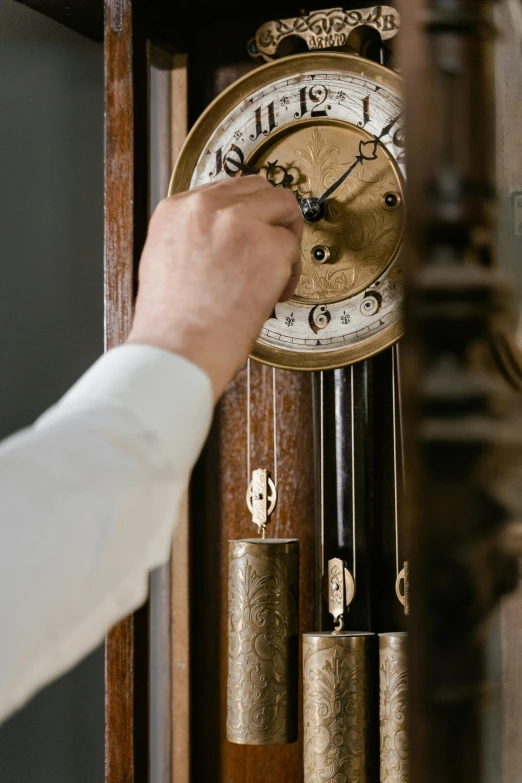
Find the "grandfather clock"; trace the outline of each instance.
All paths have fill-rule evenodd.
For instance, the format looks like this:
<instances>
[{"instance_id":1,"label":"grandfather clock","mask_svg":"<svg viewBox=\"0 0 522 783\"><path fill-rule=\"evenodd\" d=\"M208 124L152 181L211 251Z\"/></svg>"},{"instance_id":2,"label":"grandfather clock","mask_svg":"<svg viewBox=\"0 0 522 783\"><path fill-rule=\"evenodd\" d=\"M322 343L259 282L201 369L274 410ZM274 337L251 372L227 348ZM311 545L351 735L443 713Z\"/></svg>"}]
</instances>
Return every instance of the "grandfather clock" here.
<instances>
[{"instance_id":1,"label":"grandfather clock","mask_svg":"<svg viewBox=\"0 0 522 783\"><path fill-rule=\"evenodd\" d=\"M107 780L160 780L320 780L480 780L484 769L482 708L487 696L487 621L502 593L515 587L518 541L512 479L521 444L513 404L518 352L510 319L510 282L495 251L494 32L493 3L416 1L397 8L355 2L342 9L307 10L271 2L253 12L231 2L209 9L123 3L105 4L107 119L107 332L110 345L123 340L132 311L136 267L148 215L147 196L180 191L215 178L256 174L295 192L305 221L302 281L294 299L273 311L247 365L233 381L218 408L209 440L194 474L175 539L171 567L153 577L150 605L109 632L107 647ZM299 692L294 729L262 733L276 715L266 683L252 689L252 671L269 680L273 672L251 640L274 642L273 636L248 632L244 599L240 632L230 616L236 596L228 581L242 575L234 557L245 554L252 579L273 579L274 559L265 575L259 557L240 547L229 560L229 541L255 540L251 509L268 490L247 489L255 469L261 469L278 503L260 514L270 540L300 540L298 639L305 657L295 674ZM336 732L320 713L333 707L326 696L315 703L309 680L329 672L328 647L342 672L342 646L350 646L347 667L354 666L355 639L391 635L403 643L408 630L409 670L388 669L400 684L399 709L405 709L405 682L409 682L410 725L382 728L392 697L377 693L387 665L379 665L377 637L369 656L373 691L352 725L367 754L351 768L349 730ZM331 643L332 585L343 588L342 634ZM504 676L514 677L511 652L517 633L503 624ZM504 741L504 778L512 781L513 749ZM357 668L352 685L339 692L349 702L365 674ZM329 579L336 561L349 576ZM229 683L240 669L241 693ZM236 636L245 654L230 653ZM404 124L402 102L405 91L409 110ZM405 288L406 337L402 314Z\"/></svg>"},{"instance_id":2,"label":"grandfather clock","mask_svg":"<svg viewBox=\"0 0 522 783\"><path fill-rule=\"evenodd\" d=\"M517 590L497 612L502 595L516 588L522 542L520 485L522 356L520 350L522 179L520 84L522 77L522 11L516 0L409 0L389 5L360 2L310 8L275 0L251 7L235 0L212 4L105 0L105 257L107 349L123 341L131 323L137 267L151 209L160 198L214 180L255 174L294 193L303 216L302 277L293 300L275 306L247 362L220 402L176 526L170 565L152 574L149 604L108 632L106 650L106 780L111 783L287 780L371 783L518 781L522 770L521 649L522 598ZM101 4L33 4L90 36L102 37ZM486 717L492 679L504 681L493 722Z\"/></svg>"}]
</instances>

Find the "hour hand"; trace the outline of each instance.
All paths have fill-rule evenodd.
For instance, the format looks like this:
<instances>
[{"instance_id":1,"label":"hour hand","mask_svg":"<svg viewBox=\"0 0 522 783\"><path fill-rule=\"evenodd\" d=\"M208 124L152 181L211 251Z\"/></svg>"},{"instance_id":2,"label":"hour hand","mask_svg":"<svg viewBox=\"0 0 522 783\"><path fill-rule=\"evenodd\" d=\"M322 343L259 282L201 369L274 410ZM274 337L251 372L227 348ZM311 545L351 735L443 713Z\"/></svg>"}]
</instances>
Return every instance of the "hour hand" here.
<instances>
[{"instance_id":1,"label":"hour hand","mask_svg":"<svg viewBox=\"0 0 522 783\"><path fill-rule=\"evenodd\" d=\"M286 168L278 163L278 160L272 162L268 161L263 165L258 168L248 164L240 164L239 169L242 174L249 175L255 174L258 175L263 173L268 182L275 187L289 188L293 184L294 180L293 176L289 174Z\"/></svg>"}]
</instances>

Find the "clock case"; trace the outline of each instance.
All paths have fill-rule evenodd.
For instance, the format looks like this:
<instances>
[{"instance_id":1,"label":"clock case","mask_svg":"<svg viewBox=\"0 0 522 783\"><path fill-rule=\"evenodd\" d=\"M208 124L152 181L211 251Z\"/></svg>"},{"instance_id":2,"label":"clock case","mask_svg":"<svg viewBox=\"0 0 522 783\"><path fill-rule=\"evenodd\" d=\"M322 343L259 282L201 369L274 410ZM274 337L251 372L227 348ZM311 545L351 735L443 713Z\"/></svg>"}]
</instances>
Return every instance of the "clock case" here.
<instances>
[{"instance_id":1,"label":"clock case","mask_svg":"<svg viewBox=\"0 0 522 783\"><path fill-rule=\"evenodd\" d=\"M249 518L244 507L246 378L243 370L234 380L217 409L209 439L195 471L174 543L171 567L152 576L150 605L113 628L107 639L107 781L175 780L186 781L300 780L303 773L301 742L277 749L235 746L225 739L227 540L249 535ZM221 3L209 10L187 5L106 0L105 10L107 115L107 329L109 346L123 340L131 317L136 265L144 238L148 216L146 198L151 180L166 181L184 134L214 97L255 66L244 47L260 23L299 14L299 6L267 3L253 13L241 3ZM348 616L348 628L405 631L405 616L390 586L395 580L394 509L402 462L394 469L394 451L402 435L394 420L393 354L390 349L365 362L324 374L325 464L324 548L321 541L318 499L320 396L318 376L278 371L278 404L281 426L279 534L300 538L302 551L300 632L326 628L319 582L328 557L339 556L351 561L352 511L357 519L358 596ZM433 665L447 674L446 686L458 688L451 679L463 666L481 681L486 640L476 643L477 633L462 637L462 617L473 617L476 630L506 585L501 584L489 559L466 579L452 553L458 540L465 540L471 552L484 541L484 519L473 512L479 503L495 532L484 551L489 553L501 530L499 515L484 499L474 463L462 458L470 449L468 442L456 446L451 429L444 429L444 405L435 408L440 429L437 449L419 438L420 426L433 421L414 379L417 365L423 378L437 377L438 361L449 349L443 332L433 339L433 322L420 314L427 295L421 283L412 284L410 321L416 325L405 342L409 420L419 460L408 459L409 483L422 492L407 509L398 508L400 519L414 521L410 545L417 561L431 566L418 582L409 627L416 659L414 692L424 696L411 704L415 779L477 783L482 767L482 727L475 717L477 699L459 701L453 714L431 708L430 694L434 694ZM492 3L457 2L452 15L443 2L414 2L403 6L405 62L409 96L427 108L410 137L422 174L415 174L411 192L416 193L436 160L427 154L448 132L424 103L428 78L442 90L441 100L460 112L476 169L494 155L490 138L479 153L476 128L468 125L466 111L473 100L473 118L491 110L490 52L481 34ZM272 464L270 368L252 366L252 463ZM461 56L462 90L449 98L443 94L444 79L433 61L427 68L424 57L432 44L453 47ZM445 598L436 579L449 580L460 608L454 624L446 625L442 638L424 623L426 605L435 617L444 617ZM511 650L517 649L516 633L504 625L504 675L511 684L516 676ZM414 235L413 260L426 258L425 248L436 241L428 228ZM170 73L168 109L148 68ZM463 403L454 416L464 418L476 403L465 380L458 388ZM458 504L442 531L436 509L451 509L456 474L459 478ZM501 750L505 774L516 767L516 742L505 743ZM449 306L462 286L451 280L438 294ZM511 691L504 691L502 708L508 720L516 711ZM434 27L421 28L413 12L435 13ZM378 41L369 34L365 44L367 56L377 57ZM501 572L513 584L512 561L503 555ZM429 203L421 194L411 214L424 227L420 206ZM442 730L448 753L432 756ZM490 574L487 604L478 572ZM436 324L451 323L450 312L443 308ZM486 346L492 333L484 328L478 341ZM459 12L469 13L470 25L461 24ZM484 319L494 309L490 299L484 305ZM435 739L428 747L418 740L424 735ZM507 465L504 452L495 465ZM448 36L441 45L437 30ZM370 6L351 2L346 8ZM491 379L501 376L488 367Z\"/></svg>"},{"instance_id":2,"label":"clock case","mask_svg":"<svg viewBox=\"0 0 522 783\"><path fill-rule=\"evenodd\" d=\"M153 626L150 645L140 649L137 624L146 620L139 613L110 632L108 640L108 781L121 780L121 766L115 774L110 770L118 747L118 724L112 716L122 687L122 649L146 666L147 655L153 677L148 695L143 677L133 677L133 752L157 774L159 768L169 768L161 780L214 781L283 779L294 781L302 780L302 730L298 743L277 748L234 745L226 741L227 619L227 541L251 535L251 522L244 502L246 467L246 369L241 370L230 385L216 411L210 436L193 475L188 498L188 513L177 530L171 567L154 576L148 614ZM320 397L319 374L277 371L277 399L279 426L279 501L272 527L277 526L278 536L300 539L300 632L330 630L321 593L321 578L329 558L340 557L352 562L352 513L355 509L358 572L357 597L347 619L347 629L405 630L404 612L395 595L394 444L392 352L388 350L372 359L346 369L324 372L325 480L324 543L322 547L318 499ZM300 7L260 7L257 17L231 5L221 4L218 11L194 18L179 12L168 49L157 45L164 40L168 17L162 19L161 36L149 52L153 69L174 69L162 99L155 91L158 83L151 80L151 128L153 135L156 112L165 112L165 94L170 99L170 138L163 137L163 151L154 150L155 178L162 169L166 194L173 154L183 144L185 111L189 128L213 99L239 77L261 65L249 57L246 45L260 24L271 19L299 15ZM251 363L252 466L273 466L271 430L271 367ZM364 45L368 55L378 58L380 38L370 32ZM146 731L152 743L148 760L140 755L146 749L141 745ZM149 721L137 706L150 697ZM146 119L135 109L134 116L146 131ZM114 56L110 47L107 54L114 81ZM127 638L130 623L134 634L132 647ZM115 186L121 173L114 171ZM135 152L135 165L142 165Z\"/></svg>"},{"instance_id":3,"label":"clock case","mask_svg":"<svg viewBox=\"0 0 522 783\"><path fill-rule=\"evenodd\" d=\"M480 708L485 690L485 621L502 592L514 585L512 553L520 551L515 528L503 524L517 513L517 492L491 495L492 474L510 475L520 452L513 425L506 434L505 418L498 418L507 377L517 385L518 357L496 297L480 297L479 320L463 331L458 345L450 340L456 301L496 288L489 264L481 260L488 286L479 286L430 256L438 241L425 217L436 210L425 184L436 174L438 141L449 138L449 126L439 118L457 115L462 134L460 149L486 186L477 189L472 219L475 225L492 227L484 215L492 188L493 135L484 133L483 120L492 117L493 89L490 26L494 5L497 21L509 28L505 7L493 2L408 0L402 4L402 59L410 101L421 109L410 120L409 156L415 163L410 172L411 260L419 271L411 283L405 352L406 424L411 450L407 461L410 498L402 516L408 523L411 550L418 565L409 629L415 661L412 684L413 781L469 783L486 780L518 783L522 765L522 715L520 710L522 601L520 589L502 606L499 631L488 648L502 663L502 688L498 665L495 670L499 695L485 743ZM224 740L225 635L224 564L226 538L247 532L248 518L243 507L243 448L239 435L244 425L244 380L240 373L218 409L207 446L198 465L174 541L172 566L152 575L150 603L109 631L106 648L106 782L127 782L301 780L301 757L298 745L282 748L277 756L235 754ZM270 0L257 9L233 0L208 7L182 0L174 4L158 0L77 0L26 0L28 4L104 44L106 109L105 196L106 337L108 349L124 340L131 322L137 264L146 233L151 185L165 194L172 164L187 127L220 91L255 65L245 55L245 43L262 22L298 15L300 7ZM387 589L391 531L389 521L395 494L389 468L393 448L391 355L388 351L363 364L325 375L326 444L326 548L336 545L351 516L346 500L355 477L361 566L360 601L349 616L354 625L388 622L397 630L405 620ZM318 378L281 372L280 403L285 441L282 518L302 540L305 554L301 580L303 628L322 627L318 579L322 567L317 542L316 478ZM520 126L513 81L501 74L519 72L519 43L510 34L497 87L502 178L501 220L512 222L512 196L520 190L520 158L511 151ZM270 462L271 444L264 421L270 417L267 367L256 367L253 379L255 460ZM501 333L507 346L497 352L500 371L486 361L482 364L486 384L474 384L475 353L467 350L471 342L488 352ZM454 435L478 411L489 437L479 441ZM448 95L444 68L452 66L458 88ZM458 357L461 376L447 376L447 356ZM518 234L510 233L508 253L516 258ZM151 67L168 78L162 88L151 74ZM346 3L345 8L371 7L369 3ZM455 247L455 235L449 232L448 247ZM489 458L489 471L476 469ZM351 463L352 443L358 459Z\"/></svg>"}]
</instances>

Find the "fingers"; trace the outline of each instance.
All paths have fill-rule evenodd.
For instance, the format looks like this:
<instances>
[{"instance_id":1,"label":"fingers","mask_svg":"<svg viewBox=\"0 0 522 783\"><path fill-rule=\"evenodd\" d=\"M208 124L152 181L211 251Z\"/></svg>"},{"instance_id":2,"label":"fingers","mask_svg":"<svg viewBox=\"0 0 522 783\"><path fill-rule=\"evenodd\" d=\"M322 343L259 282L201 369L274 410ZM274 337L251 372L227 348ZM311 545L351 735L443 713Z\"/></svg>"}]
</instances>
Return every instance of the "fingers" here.
<instances>
[{"instance_id":1,"label":"fingers","mask_svg":"<svg viewBox=\"0 0 522 783\"><path fill-rule=\"evenodd\" d=\"M269 190L263 189L250 192L242 201L244 208L249 210L250 214L258 220L276 226L282 226L289 229L301 241L303 226L303 220L295 197L290 191L269 186Z\"/></svg>"},{"instance_id":2,"label":"fingers","mask_svg":"<svg viewBox=\"0 0 522 783\"><path fill-rule=\"evenodd\" d=\"M241 195L268 187L271 187L264 177L256 175L233 177L225 179L221 179L201 185L189 191L180 193L170 197L171 200L178 200L197 193L213 196L217 199L221 197L232 201Z\"/></svg>"},{"instance_id":3,"label":"fingers","mask_svg":"<svg viewBox=\"0 0 522 783\"><path fill-rule=\"evenodd\" d=\"M227 226L227 232L242 227L246 241L250 238L258 247L266 246L272 260L280 259L281 268L277 277L284 282L278 301L285 301L292 296L299 281L301 273L301 243L303 228L303 219L296 199L293 193L286 189L273 187L264 177L253 175L231 178L207 184L168 199L171 204L184 200L199 209L199 214L207 214L210 222L218 213L222 219L221 226ZM198 206L193 200L198 199ZM273 293L277 296L277 290Z\"/></svg>"},{"instance_id":4,"label":"fingers","mask_svg":"<svg viewBox=\"0 0 522 783\"><path fill-rule=\"evenodd\" d=\"M271 229L266 242L266 252L269 256L272 269L271 276L279 278L279 286L274 288L274 301L287 301L295 291L301 275L301 243L294 233L284 227L276 226ZM274 262L276 258L279 263L278 269L274 269Z\"/></svg>"},{"instance_id":5,"label":"fingers","mask_svg":"<svg viewBox=\"0 0 522 783\"><path fill-rule=\"evenodd\" d=\"M238 206L246 212L245 217L250 217L274 225L281 225L289 228L300 239L302 232L302 219L296 199L290 191L280 188L275 188L263 177L255 175L243 176L218 181L201 186L187 193L171 197L171 201L198 195L209 199L209 209L215 210Z\"/></svg>"},{"instance_id":6,"label":"fingers","mask_svg":"<svg viewBox=\"0 0 522 783\"><path fill-rule=\"evenodd\" d=\"M278 299L279 302L284 302L291 298L295 291L300 280L302 268L301 261L301 253L299 247L299 260L292 264L290 277L286 285L280 295Z\"/></svg>"}]
</instances>

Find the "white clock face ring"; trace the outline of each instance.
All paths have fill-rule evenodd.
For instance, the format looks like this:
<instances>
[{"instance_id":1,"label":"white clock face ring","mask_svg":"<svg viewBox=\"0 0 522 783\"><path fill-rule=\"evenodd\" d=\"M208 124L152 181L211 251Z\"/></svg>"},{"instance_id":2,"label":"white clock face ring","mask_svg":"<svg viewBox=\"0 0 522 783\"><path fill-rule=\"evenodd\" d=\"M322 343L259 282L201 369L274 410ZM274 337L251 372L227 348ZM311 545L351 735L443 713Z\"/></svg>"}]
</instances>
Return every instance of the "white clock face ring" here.
<instances>
[{"instance_id":1,"label":"white clock face ring","mask_svg":"<svg viewBox=\"0 0 522 783\"><path fill-rule=\"evenodd\" d=\"M277 186L291 189L300 203L305 220L302 247L303 274L293 299L276 305L252 351L253 358L287 369L324 369L343 366L371 356L396 341L402 333L403 271L400 254L404 223L404 139L400 76L363 58L340 54L306 54L279 60L250 73L219 96L196 123L182 151L172 179L170 194L209 182L256 172Z\"/></svg>"}]
</instances>

